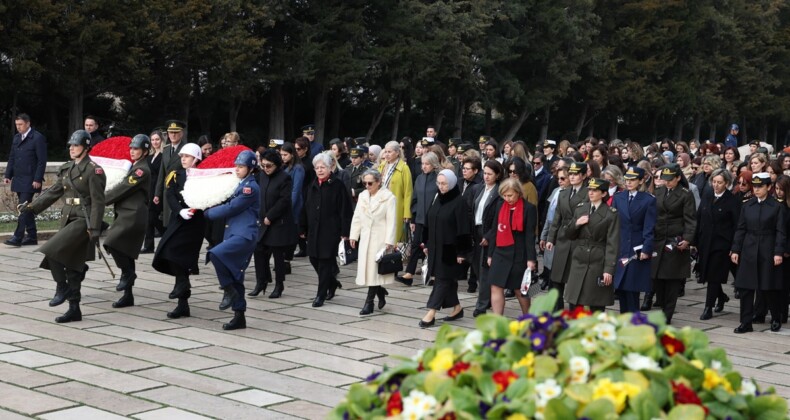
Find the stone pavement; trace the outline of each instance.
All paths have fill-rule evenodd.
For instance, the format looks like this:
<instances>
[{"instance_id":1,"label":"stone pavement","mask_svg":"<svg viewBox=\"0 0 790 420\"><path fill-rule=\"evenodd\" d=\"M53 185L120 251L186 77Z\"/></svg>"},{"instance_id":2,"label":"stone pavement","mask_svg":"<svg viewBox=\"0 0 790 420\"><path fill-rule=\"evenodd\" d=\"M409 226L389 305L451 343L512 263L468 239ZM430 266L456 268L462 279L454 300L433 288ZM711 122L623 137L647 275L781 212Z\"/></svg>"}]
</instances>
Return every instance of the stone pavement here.
<instances>
[{"instance_id":1,"label":"stone pavement","mask_svg":"<svg viewBox=\"0 0 790 420\"><path fill-rule=\"evenodd\" d=\"M409 356L430 344L437 328L423 330L416 326L431 289L420 286L391 285L385 309L363 318L358 315L367 290L354 284L354 265L342 269L340 279L345 287L321 309L310 307L315 293L315 274L306 259L296 259L282 299L248 298L247 330L226 332L220 327L233 313L216 310L221 297L211 265L201 267L203 274L193 277L192 317L170 321L164 314L176 304L166 298L174 280L151 269L151 255L142 255L139 261L135 308L113 309L110 304L120 296L102 261L92 262L83 287L83 322L60 325L53 318L66 310L66 304L52 309L47 304L55 287L48 271L37 268L42 257L31 248L0 248L0 419L34 417L51 420L107 418L168 419L231 418L235 419L322 418L342 399L347 388L383 365L397 363L390 355ZM767 332L769 325L754 325L760 332L738 336L731 332L737 324L737 304L731 300L724 312L705 322L698 320L704 296L702 286L689 281L686 297L681 298L675 320L677 327L688 325L705 329L714 345L724 347L740 371L764 384L773 384L781 395L790 399L790 328L776 333ZM454 324L471 329L475 295L460 293L467 315ZM507 316L517 317L517 302L507 301ZM249 287L255 282L252 271L246 275ZM732 296L731 285L725 289Z\"/></svg>"}]
</instances>

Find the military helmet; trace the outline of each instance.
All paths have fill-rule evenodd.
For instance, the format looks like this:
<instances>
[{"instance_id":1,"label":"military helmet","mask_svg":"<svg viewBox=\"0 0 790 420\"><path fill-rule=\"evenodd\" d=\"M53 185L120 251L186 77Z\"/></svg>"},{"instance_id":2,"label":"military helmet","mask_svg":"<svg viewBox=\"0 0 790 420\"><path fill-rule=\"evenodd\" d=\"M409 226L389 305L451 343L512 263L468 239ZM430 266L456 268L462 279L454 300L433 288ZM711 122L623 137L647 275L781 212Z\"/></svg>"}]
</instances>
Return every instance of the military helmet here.
<instances>
[{"instance_id":1,"label":"military helmet","mask_svg":"<svg viewBox=\"0 0 790 420\"><path fill-rule=\"evenodd\" d=\"M90 149L91 141L91 135L87 131L83 130L76 130L71 136L67 143L67 145L83 146Z\"/></svg>"},{"instance_id":2,"label":"military helmet","mask_svg":"<svg viewBox=\"0 0 790 420\"><path fill-rule=\"evenodd\" d=\"M243 165L249 168L256 168L258 164L256 154L250 150L242 150L237 156L234 162L234 165Z\"/></svg>"},{"instance_id":3,"label":"military helmet","mask_svg":"<svg viewBox=\"0 0 790 420\"><path fill-rule=\"evenodd\" d=\"M146 150L150 149L151 143L149 136L142 134L138 134L133 137L129 145L129 148L138 148Z\"/></svg>"}]
</instances>

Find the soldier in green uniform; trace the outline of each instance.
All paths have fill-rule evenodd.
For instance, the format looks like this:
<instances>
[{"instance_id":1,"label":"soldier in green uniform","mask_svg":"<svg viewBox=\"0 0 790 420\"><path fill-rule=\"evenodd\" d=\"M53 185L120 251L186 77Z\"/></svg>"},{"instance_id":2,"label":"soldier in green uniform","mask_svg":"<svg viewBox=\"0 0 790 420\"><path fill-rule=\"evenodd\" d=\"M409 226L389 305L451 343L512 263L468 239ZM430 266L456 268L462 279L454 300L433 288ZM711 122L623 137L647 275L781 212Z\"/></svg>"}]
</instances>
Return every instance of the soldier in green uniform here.
<instances>
[{"instance_id":1,"label":"soldier in green uniform","mask_svg":"<svg viewBox=\"0 0 790 420\"><path fill-rule=\"evenodd\" d=\"M146 158L151 145L150 138L143 134L138 134L131 141L129 145L131 158L134 162L123 182L119 184L105 194L105 205L114 205L115 219L109 230L103 245L111 255L121 270L120 280L115 290L124 292L123 296L111 306L115 308L121 308L135 305L132 289L137 276L135 270L135 261L139 255L142 243L145 237L145 231L147 219L151 172Z\"/></svg>"},{"instance_id":2,"label":"soldier in green uniform","mask_svg":"<svg viewBox=\"0 0 790 420\"><path fill-rule=\"evenodd\" d=\"M458 147L463 139L460 138L448 138L447 149L448 155L447 160L453 164L454 170L456 174L459 179L463 176L461 169L462 164L463 160L463 156L459 155L458 151Z\"/></svg>"},{"instance_id":3,"label":"soldier in green uniform","mask_svg":"<svg viewBox=\"0 0 790 420\"><path fill-rule=\"evenodd\" d=\"M48 305L57 306L68 300L69 308L63 315L54 319L59 323L81 321L82 317L79 305L81 283L88 268L85 262L95 260L95 247L99 238L103 221L106 177L102 168L93 162L88 155L91 143L91 136L86 130L77 130L71 136L68 142L71 161L61 166L58 171L58 177L54 184L30 204L20 204L19 211L37 214L46 209L59 199L64 198L60 227L57 233L38 250L46 256L39 267L50 270L56 285L56 293Z\"/></svg>"},{"instance_id":4,"label":"soldier in green uniform","mask_svg":"<svg viewBox=\"0 0 790 420\"><path fill-rule=\"evenodd\" d=\"M572 242L572 258L569 276L565 291L565 298L572 307L581 305L590 307L592 311L601 311L614 303L614 292L613 279L617 254L619 247L619 236L620 222L615 209L608 206L604 197L608 194L609 182L601 179L594 178L587 184L589 200L578 204L574 211L574 218L567 226L567 236Z\"/></svg>"},{"instance_id":5,"label":"soldier in green uniform","mask_svg":"<svg viewBox=\"0 0 790 420\"><path fill-rule=\"evenodd\" d=\"M365 153L362 148L354 147L350 152L351 164L344 169L349 175L351 182L351 186L350 191L353 202L356 203L359 195L362 191L365 191L365 187L362 182L362 176L367 168L363 165Z\"/></svg>"},{"instance_id":6,"label":"soldier in green uniform","mask_svg":"<svg viewBox=\"0 0 790 420\"><path fill-rule=\"evenodd\" d=\"M170 203L165 198L166 185L165 180L173 175L173 173L181 169L181 163L179 155L181 148L188 142L183 138L186 125L183 121L171 120L167 122L167 132L169 144L164 147L162 152L161 167L157 179L153 201L157 206L161 202L163 206L162 215L162 220L165 227L171 219L171 212Z\"/></svg>"}]
</instances>

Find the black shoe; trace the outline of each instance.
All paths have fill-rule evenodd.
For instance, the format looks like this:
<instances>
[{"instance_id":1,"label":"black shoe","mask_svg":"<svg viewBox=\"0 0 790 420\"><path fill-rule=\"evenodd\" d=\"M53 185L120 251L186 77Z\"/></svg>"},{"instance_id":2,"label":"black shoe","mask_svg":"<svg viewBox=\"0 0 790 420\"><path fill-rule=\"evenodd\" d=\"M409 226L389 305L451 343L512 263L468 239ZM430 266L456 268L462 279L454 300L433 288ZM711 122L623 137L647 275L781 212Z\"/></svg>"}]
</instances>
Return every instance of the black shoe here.
<instances>
[{"instance_id":1,"label":"black shoe","mask_svg":"<svg viewBox=\"0 0 790 420\"><path fill-rule=\"evenodd\" d=\"M132 273L127 275L121 274L119 282L116 287L116 291L123 291L133 285L137 277L136 273Z\"/></svg>"},{"instance_id":2,"label":"black shoe","mask_svg":"<svg viewBox=\"0 0 790 420\"><path fill-rule=\"evenodd\" d=\"M407 286L412 286L413 282L413 278L408 278L408 279L401 276L396 276L395 280L398 282L403 284Z\"/></svg>"},{"instance_id":3,"label":"black shoe","mask_svg":"<svg viewBox=\"0 0 790 420\"><path fill-rule=\"evenodd\" d=\"M228 285L223 288L224 292L222 300L219 306L219 310L225 310L231 307L238 297L238 294L233 285Z\"/></svg>"},{"instance_id":4,"label":"black shoe","mask_svg":"<svg viewBox=\"0 0 790 420\"><path fill-rule=\"evenodd\" d=\"M82 320L82 316L79 305L79 301L69 301L69 308L63 315L56 318L55 321L58 323L66 323L80 321Z\"/></svg>"},{"instance_id":5,"label":"black shoe","mask_svg":"<svg viewBox=\"0 0 790 420\"><path fill-rule=\"evenodd\" d=\"M189 291L189 282L185 281L179 282L177 281L169 295L168 294L169 299L175 299L185 297L184 295Z\"/></svg>"},{"instance_id":6,"label":"black shoe","mask_svg":"<svg viewBox=\"0 0 790 420\"><path fill-rule=\"evenodd\" d=\"M750 332L754 331L751 323L745 324L741 323L739 326L734 329L734 333L739 334Z\"/></svg>"},{"instance_id":7,"label":"black shoe","mask_svg":"<svg viewBox=\"0 0 790 420\"><path fill-rule=\"evenodd\" d=\"M740 299L740 290L737 288L735 288L734 291L734 298L736 299Z\"/></svg>"},{"instance_id":8,"label":"black shoe","mask_svg":"<svg viewBox=\"0 0 790 420\"><path fill-rule=\"evenodd\" d=\"M467 289L467 293L476 293L477 289L477 285L476 284L474 285L469 285Z\"/></svg>"},{"instance_id":9,"label":"black shoe","mask_svg":"<svg viewBox=\"0 0 790 420\"><path fill-rule=\"evenodd\" d=\"M21 242L21 246L36 245L38 245L37 239L36 238L32 238L26 237L28 238L24 238Z\"/></svg>"},{"instance_id":10,"label":"black shoe","mask_svg":"<svg viewBox=\"0 0 790 420\"><path fill-rule=\"evenodd\" d=\"M121 308L134 306L134 297L132 293L131 289L127 289L119 300L113 303L112 306L114 308Z\"/></svg>"},{"instance_id":11,"label":"black shoe","mask_svg":"<svg viewBox=\"0 0 790 420\"><path fill-rule=\"evenodd\" d=\"M265 293L268 283L268 282L262 280L258 280L255 287L252 291L247 294L247 296L253 296L251 297L257 296L261 293Z\"/></svg>"},{"instance_id":12,"label":"black shoe","mask_svg":"<svg viewBox=\"0 0 790 420\"><path fill-rule=\"evenodd\" d=\"M685 283L686 282L682 283L682 286L678 294L678 297L684 297L685 295Z\"/></svg>"},{"instance_id":13,"label":"black shoe","mask_svg":"<svg viewBox=\"0 0 790 420\"><path fill-rule=\"evenodd\" d=\"M314 300L312 304L312 307L319 307L323 306L325 297L317 296Z\"/></svg>"},{"instance_id":14,"label":"black shoe","mask_svg":"<svg viewBox=\"0 0 790 420\"><path fill-rule=\"evenodd\" d=\"M464 309L462 308L457 314L449 316L443 318L442 321L446 322L451 321L453 321L464 317Z\"/></svg>"},{"instance_id":15,"label":"black shoe","mask_svg":"<svg viewBox=\"0 0 790 420\"><path fill-rule=\"evenodd\" d=\"M651 293L646 293L642 304L639 310L645 312L651 310L653 306L653 294Z\"/></svg>"},{"instance_id":16,"label":"black shoe","mask_svg":"<svg viewBox=\"0 0 790 420\"><path fill-rule=\"evenodd\" d=\"M481 310L475 309L473 312L473 317L475 318L481 315L486 313L486 311L485 310Z\"/></svg>"},{"instance_id":17,"label":"black shoe","mask_svg":"<svg viewBox=\"0 0 790 420\"><path fill-rule=\"evenodd\" d=\"M12 238L5 241L4 242L5 245L16 247L21 247L21 240L20 240Z\"/></svg>"},{"instance_id":18,"label":"black shoe","mask_svg":"<svg viewBox=\"0 0 790 420\"><path fill-rule=\"evenodd\" d=\"M326 298L326 300L332 300L336 294L336 292L338 288L342 289L342 283L335 279L332 285L328 288Z\"/></svg>"},{"instance_id":19,"label":"black shoe","mask_svg":"<svg viewBox=\"0 0 790 420\"><path fill-rule=\"evenodd\" d=\"M430 279L426 284L428 286L433 286L435 284L435 280L434 279Z\"/></svg>"},{"instance_id":20,"label":"black shoe","mask_svg":"<svg viewBox=\"0 0 790 420\"><path fill-rule=\"evenodd\" d=\"M379 300L378 305L378 309L383 309L383 308L386 304L386 300L385 296L387 296L388 292L383 286L379 286L378 290L377 291L377 296Z\"/></svg>"},{"instance_id":21,"label":"black shoe","mask_svg":"<svg viewBox=\"0 0 790 420\"><path fill-rule=\"evenodd\" d=\"M284 274L288 275L292 273L292 269L290 261L285 261L285 267Z\"/></svg>"},{"instance_id":22,"label":"black shoe","mask_svg":"<svg viewBox=\"0 0 790 420\"><path fill-rule=\"evenodd\" d=\"M52 307L60 305L67 299L69 290L67 282L62 282L57 284L55 294L49 303L49 306Z\"/></svg>"},{"instance_id":23,"label":"black shoe","mask_svg":"<svg viewBox=\"0 0 790 420\"><path fill-rule=\"evenodd\" d=\"M273 299L280 298L284 289L284 283L282 282L276 282L274 290L272 292L268 297L268 298Z\"/></svg>"},{"instance_id":24,"label":"black shoe","mask_svg":"<svg viewBox=\"0 0 790 420\"><path fill-rule=\"evenodd\" d=\"M145 247L140 250L140 254L149 254L154 253L154 248L152 247Z\"/></svg>"},{"instance_id":25,"label":"black shoe","mask_svg":"<svg viewBox=\"0 0 790 420\"><path fill-rule=\"evenodd\" d=\"M435 318L428 322L421 320L420 320L418 325L419 325L420 328L426 328L431 327L435 325Z\"/></svg>"},{"instance_id":26,"label":"black shoe","mask_svg":"<svg viewBox=\"0 0 790 420\"><path fill-rule=\"evenodd\" d=\"M365 305L364 303L362 310L358 313L361 315L368 315L374 312L374 305L373 300L366 300Z\"/></svg>"},{"instance_id":27,"label":"black shoe","mask_svg":"<svg viewBox=\"0 0 790 420\"><path fill-rule=\"evenodd\" d=\"M516 296L514 290L510 289L505 289L504 296L506 298L513 298Z\"/></svg>"},{"instance_id":28,"label":"black shoe","mask_svg":"<svg viewBox=\"0 0 790 420\"><path fill-rule=\"evenodd\" d=\"M707 320L712 318L713 316L711 307L707 306L708 307L705 307L701 316L700 315L700 320Z\"/></svg>"},{"instance_id":29,"label":"black shoe","mask_svg":"<svg viewBox=\"0 0 790 420\"><path fill-rule=\"evenodd\" d=\"M297 258L302 258L307 256L306 251L300 249L300 251L299 252L294 254L294 257Z\"/></svg>"},{"instance_id":30,"label":"black shoe","mask_svg":"<svg viewBox=\"0 0 790 420\"><path fill-rule=\"evenodd\" d=\"M714 309L714 312L718 313L723 311L724 305L724 304L730 300L728 296L724 293L723 295L719 297L716 305Z\"/></svg>"},{"instance_id":31,"label":"black shoe","mask_svg":"<svg viewBox=\"0 0 790 420\"><path fill-rule=\"evenodd\" d=\"M546 290L548 289L550 285L550 281L548 277L547 277L543 279L540 284L540 289L545 291Z\"/></svg>"},{"instance_id":32,"label":"black shoe","mask_svg":"<svg viewBox=\"0 0 790 420\"><path fill-rule=\"evenodd\" d=\"M232 320L222 326L223 330L227 330L246 329L246 320L244 311L234 311L234 316Z\"/></svg>"},{"instance_id":33,"label":"black shoe","mask_svg":"<svg viewBox=\"0 0 790 420\"><path fill-rule=\"evenodd\" d=\"M178 304L174 310L167 313L167 317L173 319L184 317L190 317L190 309L188 303L188 298L179 298Z\"/></svg>"},{"instance_id":34,"label":"black shoe","mask_svg":"<svg viewBox=\"0 0 790 420\"><path fill-rule=\"evenodd\" d=\"M752 319L752 323L761 324L765 323L765 315L759 316L761 315L754 315Z\"/></svg>"},{"instance_id":35,"label":"black shoe","mask_svg":"<svg viewBox=\"0 0 790 420\"><path fill-rule=\"evenodd\" d=\"M770 329L772 332L776 332L780 330L781 328L781 323L778 319L774 319L771 323Z\"/></svg>"}]
</instances>

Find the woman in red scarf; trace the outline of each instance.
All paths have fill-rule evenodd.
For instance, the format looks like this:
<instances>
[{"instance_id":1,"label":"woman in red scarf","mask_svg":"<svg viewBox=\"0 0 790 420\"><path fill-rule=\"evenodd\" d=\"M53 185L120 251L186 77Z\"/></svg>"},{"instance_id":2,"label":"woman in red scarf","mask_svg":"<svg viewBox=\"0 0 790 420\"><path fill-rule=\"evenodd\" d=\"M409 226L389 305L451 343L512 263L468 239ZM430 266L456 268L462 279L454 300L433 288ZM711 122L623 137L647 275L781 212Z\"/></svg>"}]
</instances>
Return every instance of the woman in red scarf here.
<instances>
[{"instance_id":1,"label":"woman in red scarf","mask_svg":"<svg viewBox=\"0 0 790 420\"><path fill-rule=\"evenodd\" d=\"M511 178L503 181L499 188L500 199L492 216L497 218L488 237L494 237L493 246L489 247L488 264L490 268L488 277L491 284L491 303L494 314L503 314L505 301L504 289L520 289L522 279L525 269L536 271L535 227L537 220L537 212L535 207L524 199L522 187L516 179ZM529 310L531 299L539 290L537 284L528 288L526 296L518 292L516 294L523 313L526 314Z\"/></svg>"}]
</instances>

